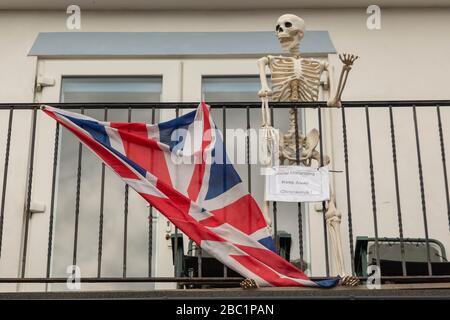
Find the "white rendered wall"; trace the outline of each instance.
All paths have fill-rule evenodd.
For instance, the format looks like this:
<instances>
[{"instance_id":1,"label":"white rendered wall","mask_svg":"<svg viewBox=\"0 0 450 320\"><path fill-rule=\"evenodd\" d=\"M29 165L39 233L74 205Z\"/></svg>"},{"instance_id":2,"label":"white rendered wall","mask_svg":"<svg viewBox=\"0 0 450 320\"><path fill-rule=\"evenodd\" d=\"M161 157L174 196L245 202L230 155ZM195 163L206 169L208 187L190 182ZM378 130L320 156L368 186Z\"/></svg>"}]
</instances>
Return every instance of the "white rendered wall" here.
<instances>
[{"instance_id":1,"label":"white rendered wall","mask_svg":"<svg viewBox=\"0 0 450 320\"><path fill-rule=\"evenodd\" d=\"M351 72L343 100L382 100L449 99L448 72L450 68L450 44L447 40L450 33L450 9L382 9L382 30L371 31L366 28L366 14L364 9L290 10L305 19L309 30L328 30L337 51L355 53L361 57ZM273 31L276 18L289 10L281 11L179 12L82 12L82 32L99 31L174 31ZM32 102L34 80L36 69L36 58L26 56L38 32L66 32L64 11L33 11L15 12L2 11L0 15L0 102ZM435 110L418 111L421 133L423 165L430 237L440 239L450 252L450 236L446 211ZM17 275L20 254L19 249L25 193L28 150L17 146L28 146L29 135L14 135L11 152L10 176L8 188L2 259L0 263L0 275L5 276ZM373 235L373 230L365 117L363 111L347 111L347 122L349 143L354 235ZM405 236L424 236L418 179L412 114L405 110L395 110L403 219ZM379 236L398 236L389 128L386 110L371 112L373 148L375 159ZM331 110L325 118L327 134L327 149L333 148L332 156L335 169L343 171L342 136L340 129L340 111ZM311 211L311 251L318 253L312 255L313 275L324 275L322 227L321 216ZM342 226L344 252L349 263L347 227L347 205L345 199L345 182L343 174L337 174L336 182L337 204L343 214ZM3 168L7 113L2 111L0 118L0 168ZM30 113L16 112L14 118L15 131L24 123L30 123ZM445 137L449 137L450 112L442 110ZM198 90L198 82L183 81L184 92ZM330 56L330 61L340 70L337 56ZM450 154L450 143L447 138L446 149ZM197 94L183 97L186 102Z\"/></svg>"}]
</instances>

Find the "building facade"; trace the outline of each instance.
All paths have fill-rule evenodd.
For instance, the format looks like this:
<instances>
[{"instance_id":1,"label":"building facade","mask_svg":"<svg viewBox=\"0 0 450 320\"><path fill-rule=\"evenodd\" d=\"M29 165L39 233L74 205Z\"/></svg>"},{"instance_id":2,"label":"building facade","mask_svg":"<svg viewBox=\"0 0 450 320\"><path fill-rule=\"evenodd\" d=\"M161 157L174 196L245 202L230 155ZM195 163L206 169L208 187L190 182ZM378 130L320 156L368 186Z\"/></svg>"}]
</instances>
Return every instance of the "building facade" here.
<instances>
[{"instance_id":1,"label":"building facade","mask_svg":"<svg viewBox=\"0 0 450 320\"><path fill-rule=\"evenodd\" d=\"M52 183L55 140L55 124L38 112L33 136L33 110L15 110L11 122L9 105L37 103L85 103L198 102L203 98L207 102L258 101L259 80L256 60L264 55L281 53L274 32L276 19L283 13L295 13L306 21L307 33L299 48L305 55L328 61L340 72L341 64L336 53L350 52L360 56L351 72L343 97L344 101L388 101L383 108L366 109L362 108L348 109L346 116L347 152L344 148L341 109L322 109L323 149L331 158L332 182L338 208L342 214L341 230L346 270L351 274L357 237L399 238L399 229L403 238L435 239L450 251L450 232L448 206L448 189L442 165L450 166L448 158L442 159L442 150L450 150L450 110L442 107L437 118L436 103L429 102L433 108L424 108L424 100L449 100L448 80L450 44L446 39L450 31L450 1L440 1L424 4L418 1L392 1L380 4L381 28L371 29L368 20L375 13L367 11L368 1L341 1L339 7L331 2L298 4L288 0L271 3L264 1L256 8L234 1L222 4L193 1L187 4L175 0L159 4L142 5L139 1L128 1L126 9L118 2L93 4L81 2L81 29L68 30L67 21L73 13L66 13L67 6L46 1L40 3L4 1L0 6L0 101L5 107L0 114L0 169L7 163L7 179L4 204L0 276L6 278L27 277L45 277L50 269L51 277L67 277L67 267L76 261L84 277L147 277L173 277L174 273L170 236L175 230L161 214L152 211L149 224L149 207L131 191L124 201L125 189L123 183L109 171L102 172L101 163L85 150L80 163L78 142L63 130L56 141L59 149L55 191ZM303 258L310 276L327 276L328 245L325 239L323 214L315 203L301 207L302 226L298 226L299 215L297 204L278 204L277 229L292 235L291 260ZM125 109L108 111L108 120L156 122L174 117L176 110L133 110ZM30 284L2 283L0 287L2 291L53 290L65 289L65 284ZM252 180L252 194L262 204L263 189L256 165L248 175L247 164L237 168L244 180ZM397 163L393 162L389 101L417 101L419 108L393 108ZM233 110L231 105L227 110L227 128L246 128L245 109ZM317 109L301 110L301 130L306 132L318 125ZM275 126L287 130L288 112L275 110ZM174 284L126 284L127 288L173 288ZM85 289L124 288L123 284L85 284ZM99 270L99 210L103 212L101 266ZM259 110L251 109L251 127L260 126ZM86 106L86 114L102 119L105 115L104 109L90 110ZM75 260L74 255L74 220L76 211L79 215ZM213 111L219 127L224 126L223 109ZM443 261L438 247L429 258L434 262ZM124 251L124 209L126 205L127 239ZM31 162L34 171L31 194L28 195ZM327 97L327 83L322 83L321 101ZM49 220L52 209L54 214L54 223L49 237ZM189 239L184 239L185 254L189 252ZM8 131L11 137L8 158L5 153L8 148ZM420 143L420 157L417 156L417 135ZM370 116L370 131L367 130L367 115ZM398 241L392 240L389 245L397 247ZM26 208L36 212L28 215Z\"/></svg>"}]
</instances>

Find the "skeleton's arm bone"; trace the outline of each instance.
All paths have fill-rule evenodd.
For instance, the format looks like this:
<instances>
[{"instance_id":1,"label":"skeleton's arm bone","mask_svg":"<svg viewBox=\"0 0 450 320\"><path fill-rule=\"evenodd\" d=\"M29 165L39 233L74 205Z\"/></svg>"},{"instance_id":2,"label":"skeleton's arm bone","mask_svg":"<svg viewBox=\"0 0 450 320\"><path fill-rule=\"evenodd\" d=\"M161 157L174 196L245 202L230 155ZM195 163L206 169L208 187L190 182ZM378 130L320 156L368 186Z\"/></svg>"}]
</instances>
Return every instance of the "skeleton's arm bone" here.
<instances>
[{"instance_id":1,"label":"skeleton's arm bone","mask_svg":"<svg viewBox=\"0 0 450 320\"><path fill-rule=\"evenodd\" d=\"M329 98L331 98L335 96L336 95L334 81L334 66L329 64L328 62L325 62L324 68L327 73L327 78L329 85Z\"/></svg>"},{"instance_id":2,"label":"skeleton's arm bone","mask_svg":"<svg viewBox=\"0 0 450 320\"><path fill-rule=\"evenodd\" d=\"M327 77L329 85L329 97L327 102L327 106L332 107L338 107L341 105L340 100L338 95L340 93L336 91L334 80L335 82L334 75L334 66L330 64L327 62L325 62L324 68L327 72ZM341 78L340 81L338 82L341 82ZM339 90L339 85L338 88Z\"/></svg>"},{"instance_id":3,"label":"skeleton's arm bone","mask_svg":"<svg viewBox=\"0 0 450 320\"><path fill-rule=\"evenodd\" d=\"M259 76L260 74L261 90L257 94L261 97L266 97L272 95L272 91L269 87L266 76L265 67L268 65L269 61L268 57L263 57L258 60Z\"/></svg>"}]
</instances>

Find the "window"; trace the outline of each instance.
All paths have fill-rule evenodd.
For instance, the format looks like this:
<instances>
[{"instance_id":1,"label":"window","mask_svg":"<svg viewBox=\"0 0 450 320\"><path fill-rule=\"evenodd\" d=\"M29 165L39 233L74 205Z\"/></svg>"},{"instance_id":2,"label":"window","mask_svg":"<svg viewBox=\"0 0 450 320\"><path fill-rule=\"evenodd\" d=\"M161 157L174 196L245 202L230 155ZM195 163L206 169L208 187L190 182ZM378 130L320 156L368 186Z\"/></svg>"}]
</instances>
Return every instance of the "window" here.
<instances>
[{"instance_id":1,"label":"window","mask_svg":"<svg viewBox=\"0 0 450 320\"><path fill-rule=\"evenodd\" d=\"M99 217L101 210L104 215L102 255L101 260L101 276L122 276L121 266L124 234L124 214L125 190L123 181L109 170L104 171L104 181L105 187L103 209L100 208L102 172L101 161L92 153L83 148L81 160L79 227L75 231L74 226L77 183L77 177L79 142L72 133L62 128L59 162L58 186L53 255L52 276L65 276L67 266L72 264L74 233L78 231L78 241L76 251L77 264L83 271L83 276L96 276L98 263L96 258L99 239ZM61 101L66 103L95 102L160 102L162 87L162 77L113 77L62 77L61 94ZM134 193L130 192L128 200L131 211L141 214L130 214L128 218L128 227L130 231L127 240L134 245L129 246L127 254L129 261L127 268L127 276L143 276L147 274L148 266L148 225L148 209L144 200ZM108 109L108 121L127 122L129 109ZM131 121L151 123L151 110L132 109ZM96 119L103 120L105 114L103 109L84 109L85 114ZM64 290L65 286L55 284L54 289ZM111 283L107 288L113 288ZM148 285L141 285L148 288Z\"/></svg>"},{"instance_id":2,"label":"window","mask_svg":"<svg viewBox=\"0 0 450 320\"><path fill-rule=\"evenodd\" d=\"M257 94L261 87L259 76L207 76L202 78L202 96L205 101L210 102L235 102L239 101L244 102L259 101L259 98Z\"/></svg>"},{"instance_id":3,"label":"window","mask_svg":"<svg viewBox=\"0 0 450 320\"><path fill-rule=\"evenodd\" d=\"M75 103L80 102L159 102L162 89L162 77L69 77L62 80L61 98L61 102L71 102Z\"/></svg>"}]
</instances>

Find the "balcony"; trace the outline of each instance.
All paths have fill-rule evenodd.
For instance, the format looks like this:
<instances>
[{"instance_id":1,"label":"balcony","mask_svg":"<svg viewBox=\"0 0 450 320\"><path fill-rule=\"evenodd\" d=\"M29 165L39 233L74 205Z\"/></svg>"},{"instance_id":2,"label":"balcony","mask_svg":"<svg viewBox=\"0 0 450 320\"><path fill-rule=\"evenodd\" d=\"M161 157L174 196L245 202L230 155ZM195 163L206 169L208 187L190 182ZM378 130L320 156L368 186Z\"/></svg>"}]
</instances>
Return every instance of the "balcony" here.
<instances>
[{"instance_id":1,"label":"balcony","mask_svg":"<svg viewBox=\"0 0 450 320\"><path fill-rule=\"evenodd\" d=\"M412 294L403 289L416 289L415 295L438 295L450 291L450 267L446 254L450 248L450 207L446 152L449 146L450 101L360 101L344 103L341 109L329 109L322 103L270 103L274 126L285 131L288 108L296 108L296 128L301 132L317 127L321 136L320 153L331 155L331 171L337 206L342 214L341 233L347 273L359 277L363 285L356 289L340 288L331 293L313 289L283 288L270 288L245 293L239 287L241 277L202 252L175 228L168 225L167 230L155 229L159 215L142 203L134 204L132 192L122 183L120 200L108 195L111 181L108 170L97 160L85 160L91 156L88 150L71 140L60 126L41 116L38 104L0 104L0 119L3 126L0 147L2 162L0 216L0 292L10 297L93 297L97 296L126 297L261 296L374 296L388 293L400 296ZM300 205L271 202L270 206L273 231L280 254L317 279L333 276L325 215L318 204ZM196 107L197 103L95 103L89 104L47 103L55 107L93 114L101 120L156 122L158 118L171 117ZM260 127L260 103L231 103L210 103L213 117L222 131L237 127L247 130ZM253 142L249 134L246 138L245 163L238 170L251 193L261 202L262 189L257 165L251 164L250 146ZM69 281L61 265L85 265L78 280L89 289L68 293L65 284ZM370 265L379 266L382 291L366 290L365 282L374 278L367 272ZM111 203L118 208L114 227L108 227ZM158 243L164 243L170 255L155 257L155 252L162 250ZM95 203L95 216L85 202L86 197ZM168 266L172 275L162 276L161 269ZM62 198L70 193L73 201ZM70 171L69 161L75 164ZM70 145L76 149L67 151Z\"/></svg>"}]
</instances>

